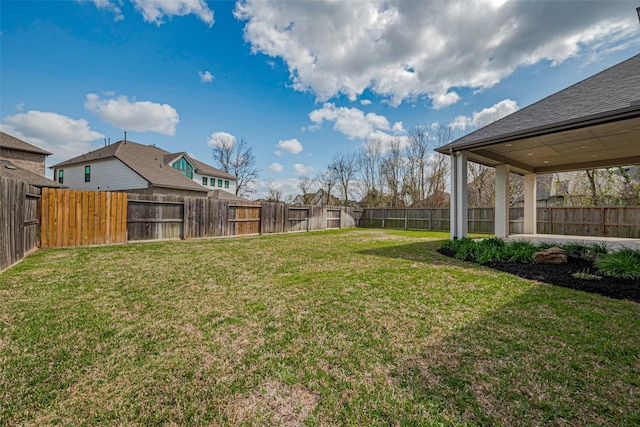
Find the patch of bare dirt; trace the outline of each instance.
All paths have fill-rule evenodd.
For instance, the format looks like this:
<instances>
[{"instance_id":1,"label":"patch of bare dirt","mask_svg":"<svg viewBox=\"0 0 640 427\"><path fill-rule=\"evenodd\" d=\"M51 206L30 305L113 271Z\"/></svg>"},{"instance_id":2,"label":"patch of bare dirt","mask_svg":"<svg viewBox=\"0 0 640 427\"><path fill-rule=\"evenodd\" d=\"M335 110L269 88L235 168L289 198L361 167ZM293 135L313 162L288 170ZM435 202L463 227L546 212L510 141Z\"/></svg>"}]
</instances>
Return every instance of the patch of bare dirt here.
<instances>
[{"instance_id":1,"label":"patch of bare dirt","mask_svg":"<svg viewBox=\"0 0 640 427\"><path fill-rule=\"evenodd\" d=\"M576 290L598 294L612 298L628 300L640 303L640 280L622 279L599 275L592 261L569 257L567 264L531 264L500 262L494 262L483 264L487 267L509 273L524 278ZM577 273L587 273L600 276L600 279L592 278L587 279L573 276ZM456 255L453 251L445 249L437 249L441 254L452 257Z\"/></svg>"}]
</instances>

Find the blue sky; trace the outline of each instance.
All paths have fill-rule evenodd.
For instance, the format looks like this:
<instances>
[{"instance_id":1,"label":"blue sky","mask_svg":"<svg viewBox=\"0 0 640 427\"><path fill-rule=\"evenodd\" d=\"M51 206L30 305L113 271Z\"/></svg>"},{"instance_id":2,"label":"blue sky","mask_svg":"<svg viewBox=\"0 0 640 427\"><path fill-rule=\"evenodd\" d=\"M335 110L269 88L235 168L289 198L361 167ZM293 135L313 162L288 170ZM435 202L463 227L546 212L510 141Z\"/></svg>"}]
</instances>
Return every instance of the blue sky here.
<instances>
[{"instance_id":1,"label":"blue sky","mask_svg":"<svg viewBox=\"0 0 640 427\"><path fill-rule=\"evenodd\" d=\"M261 180L274 180L285 195L296 193L296 179L303 174L312 177L324 170L335 153L358 150L371 137L386 139L405 136L410 127L437 123L452 126L461 134L532 103L640 52L640 26L633 1L439 1L252 1L158 0L0 1L1 36L1 130L51 151L49 165L103 146L105 137L115 142L124 138L144 144L153 144L172 152L185 151L212 165L210 144L220 131L245 140L254 148ZM256 197L264 191L258 184Z\"/></svg>"}]
</instances>

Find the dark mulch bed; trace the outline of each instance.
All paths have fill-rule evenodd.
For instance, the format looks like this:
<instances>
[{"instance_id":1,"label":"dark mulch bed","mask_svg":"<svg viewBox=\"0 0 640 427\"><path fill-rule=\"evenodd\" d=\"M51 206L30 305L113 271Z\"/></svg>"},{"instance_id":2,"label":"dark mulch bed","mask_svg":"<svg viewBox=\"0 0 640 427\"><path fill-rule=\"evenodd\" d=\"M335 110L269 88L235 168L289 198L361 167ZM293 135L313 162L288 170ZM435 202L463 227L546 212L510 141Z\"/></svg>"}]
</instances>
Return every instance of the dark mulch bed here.
<instances>
[{"instance_id":1,"label":"dark mulch bed","mask_svg":"<svg viewBox=\"0 0 640 427\"><path fill-rule=\"evenodd\" d=\"M532 264L497 262L492 262L484 265L487 267L516 275L520 277L587 292L595 293L615 299L625 299L640 303L640 280L620 279L604 276L599 279L583 279L572 277L575 272L586 272L597 275L597 270L593 265L592 261L569 257L568 262L560 265L548 264ZM456 256L453 251L446 249L437 249L441 254L451 257Z\"/></svg>"}]
</instances>

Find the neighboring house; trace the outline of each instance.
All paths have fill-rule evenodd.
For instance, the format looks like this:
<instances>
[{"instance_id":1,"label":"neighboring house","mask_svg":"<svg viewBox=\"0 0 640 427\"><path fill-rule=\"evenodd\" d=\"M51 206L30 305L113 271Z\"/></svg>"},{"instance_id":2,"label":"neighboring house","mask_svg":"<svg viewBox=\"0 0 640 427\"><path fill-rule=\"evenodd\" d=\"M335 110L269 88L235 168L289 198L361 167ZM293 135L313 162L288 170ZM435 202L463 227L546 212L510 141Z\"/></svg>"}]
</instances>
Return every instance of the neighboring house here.
<instances>
[{"instance_id":1,"label":"neighboring house","mask_svg":"<svg viewBox=\"0 0 640 427\"><path fill-rule=\"evenodd\" d=\"M327 198L327 194L325 190L321 189L314 193L309 193L302 195L297 195L292 202L292 204L299 205L326 206L340 206L342 202L338 198L332 195Z\"/></svg>"},{"instance_id":2,"label":"neighboring house","mask_svg":"<svg viewBox=\"0 0 640 427\"><path fill-rule=\"evenodd\" d=\"M47 156L51 153L3 132L0 132L0 160L7 160L20 169L28 171L36 175L43 177L45 176L45 161Z\"/></svg>"},{"instance_id":3,"label":"neighboring house","mask_svg":"<svg viewBox=\"0 0 640 427\"><path fill-rule=\"evenodd\" d=\"M237 178L194 159L184 153L172 153L151 145L144 145L124 140L57 164L51 167L54 171L54 179L59 183L74 189L108 191L123 191L146 194L158 194L222 198L220 190L235 196Z\"/></svg>"},{"instance_id":4,"label":"neighboring house","mask_svg":"<svg viewBox=\"0 0 640 427\"><path fill-rule=\"evenodd\" d=\"M20 167L8 160L0 160L0 176L16 179L24 182L30 185L41 188L43 187L58 188L65 187L58 183L41 175L36 174Z\"/></svg>"}]
</instances>

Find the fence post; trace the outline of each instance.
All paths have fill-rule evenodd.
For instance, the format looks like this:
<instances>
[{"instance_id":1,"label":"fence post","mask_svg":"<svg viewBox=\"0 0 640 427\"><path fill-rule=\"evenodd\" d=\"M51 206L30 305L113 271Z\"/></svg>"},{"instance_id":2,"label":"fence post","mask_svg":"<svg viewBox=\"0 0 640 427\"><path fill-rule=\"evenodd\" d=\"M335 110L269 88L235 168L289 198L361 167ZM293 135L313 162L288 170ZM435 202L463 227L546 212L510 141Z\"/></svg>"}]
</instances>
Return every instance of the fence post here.
<instances>
[{"instance_id":1,"label":"fence post","mask_svg":"<svg viewBox=\"0 0 640 427\"><path fill-rule=\"evenodd\" d=\"M601 207L601 211L600 230L600 236L605 237L605 223L606 207Z\"/></svg>"},{"instance_id":2,"label":"fence post","mask_svg":"<svg viewBox=\"0 0 640 427\"><path fill-rule=\"evenodd\" d=\"M384 230L385 226L386 211L383 207L382 212L382 227Z\"/></svg>"},{"instance_id":3,"label":"fence post","mask_svg":"<svg viewBox=\"0 0 640 427\"><path fill-rule=\"evenodd\" d=\"M407 208L403 209L405 210L404 220L405 224L404 229L407 230L408 228L408 210Z\"/></svg>"},{"instance_id":4,"label":"fence post","mask_svg":"<svg viewBox=\"0 0 640 427\"><path fill-rule=\"evenodd\" d=\"M433 231L433 209L429 209L429 220L428 224L427 231Z\"/></svg>"}]
</instances>

